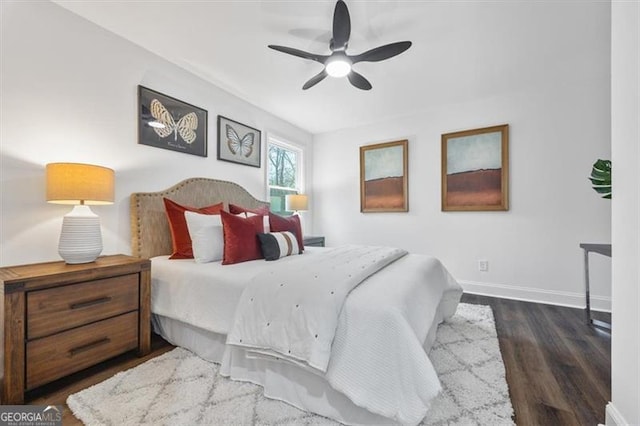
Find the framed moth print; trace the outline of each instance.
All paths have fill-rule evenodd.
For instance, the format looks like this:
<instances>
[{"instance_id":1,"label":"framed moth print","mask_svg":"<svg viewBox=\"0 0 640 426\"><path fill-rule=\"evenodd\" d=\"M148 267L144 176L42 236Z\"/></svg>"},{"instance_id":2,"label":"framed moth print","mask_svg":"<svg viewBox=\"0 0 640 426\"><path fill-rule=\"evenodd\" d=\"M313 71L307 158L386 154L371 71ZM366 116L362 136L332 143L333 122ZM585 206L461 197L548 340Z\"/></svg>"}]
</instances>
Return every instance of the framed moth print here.
<instances>
[{"instance_id":1,"label":"framed moth print","mask_svg":"<svg viewBox=\"0 0 640 426\"><path fill-rule=\"evenodd\" d=\"M138 86L139 116L138 125L139 143L165 149L206 157L207 153L207 111L195 106L147 88L142 86Z\"/></svg>"},{"instance_id":2,"label":"framed moth print","mask_svg":"<svg viewBox=\"0 0 640 426\"><path fill-rule=\"evenodd\" d=\"M442 211L508 211L508 178L509 174L508 153L508 124L445 134L442 135L442 192Z\"/></svg>"},{"instance_id":3,"label":"framed moth print","mask_svg":"<svg viewBox=\"0 0 640 426\"><path fill-rule=\"evenodd\" d=\"M235 121L219 115L217 123L218 129L218 152L217 156L218 160L222 160L255 167L261 167L261 132L256 129Z\"/></svg>"},{"instance_id":4,"label":"framed moth print","mask_svg":"<svg viewBox=\"0 0 640 426\"><path fill-rule=\"evenodd\" d=\"M408 140L401 140L392 142L369 145L360 147L360 186L361 212L408 212Z\"/></svg>"}]
</instances>

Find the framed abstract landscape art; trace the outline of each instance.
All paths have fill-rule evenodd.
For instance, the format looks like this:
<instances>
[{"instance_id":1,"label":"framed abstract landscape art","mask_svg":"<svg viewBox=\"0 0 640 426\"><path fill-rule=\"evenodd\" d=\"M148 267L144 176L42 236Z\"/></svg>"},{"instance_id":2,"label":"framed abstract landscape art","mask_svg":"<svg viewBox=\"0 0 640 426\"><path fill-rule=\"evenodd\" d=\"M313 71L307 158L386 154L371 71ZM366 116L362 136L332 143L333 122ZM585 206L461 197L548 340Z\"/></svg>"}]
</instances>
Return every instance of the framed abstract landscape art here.
<instances>
[{"instance_id":1,"label":"framed abstract landscape art","mask_svg":"<svg viewBox=\"0 0 640 426\"><path fill-rule=\"evenodd\" d=\"M508 153L508 132L509 128L508 124L450 133L442 135L442 192L442 211L508 211L508 178L509 174Z\"/></svg>"},{"instance_id":2,"label":"framed abstract landscape art","mask_svg":"<svg viewBox=\"0 0 640 426\"><path fill-rule=\"evenodd\" d=\"M138 143L151 146L206 157L207 155L207 111L203 109L147 88L142 86L138 86L139 115L138 124Z\"/></svg>"},{"instance_id":3,"label":"framed abstract landscape art","mask_svg":"<svg viewBox=\"0 0 640 426\"><path fill-rule=\"evenodd\" d=\"M360 147L360 178L361 212L408 212L408 140L397 141L370 145Z\"/></svg>"}]
</instances>

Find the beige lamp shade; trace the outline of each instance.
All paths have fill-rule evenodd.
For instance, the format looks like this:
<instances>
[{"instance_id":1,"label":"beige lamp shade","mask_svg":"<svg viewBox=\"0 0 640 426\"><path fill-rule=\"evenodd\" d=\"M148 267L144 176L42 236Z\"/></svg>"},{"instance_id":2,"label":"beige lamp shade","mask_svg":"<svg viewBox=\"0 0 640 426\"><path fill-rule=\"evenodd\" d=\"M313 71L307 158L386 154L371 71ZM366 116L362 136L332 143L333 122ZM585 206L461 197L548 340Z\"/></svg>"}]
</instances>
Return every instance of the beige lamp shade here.
<instances>
[{"instance_id":1,"label":"beige lamp shade","mask_svg":"<svg viewBox=\"0 0 640 426\"><path fill-rule=\"evenodd\" d=\"M95 205L112 204L114 200L114 171L109 168L94 165L75 163L51 163L46 165L46 198L48 202L59 204L90 204Z\"/></svg>"},{"instance_id":2,"label":"beige lamp shade","mask_svg":"<svg viewBox=\"0 0 640 426\"><path fill-rule=\"evenodd\" d=\"M301 194L294 194L290 195L285 195L285 211L304 211L308 210L308 196Z\"/></svg>"}]
</instances>

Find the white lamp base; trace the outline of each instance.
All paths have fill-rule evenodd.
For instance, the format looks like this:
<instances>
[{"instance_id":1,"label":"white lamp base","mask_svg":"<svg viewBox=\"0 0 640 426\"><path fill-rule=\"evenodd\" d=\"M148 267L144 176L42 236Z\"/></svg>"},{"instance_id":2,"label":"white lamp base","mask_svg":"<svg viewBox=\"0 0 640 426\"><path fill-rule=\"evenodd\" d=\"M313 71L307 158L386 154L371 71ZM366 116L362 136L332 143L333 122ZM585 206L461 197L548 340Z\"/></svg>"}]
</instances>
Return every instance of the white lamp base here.
<instances>
[{"instance_id":1,"label":"white lamp base","mask_svg":"<svg viewBox=\"0 0 640 426\"><path fill-rule=\"evenodd\" d=\"M64 216L58 251L61 257L69 264L77 264L93 262L99 256L102 251L102 243L100 223L99 217L91 211L88 205L76 205L73 210Z\"/></svg>"}]
</instances>

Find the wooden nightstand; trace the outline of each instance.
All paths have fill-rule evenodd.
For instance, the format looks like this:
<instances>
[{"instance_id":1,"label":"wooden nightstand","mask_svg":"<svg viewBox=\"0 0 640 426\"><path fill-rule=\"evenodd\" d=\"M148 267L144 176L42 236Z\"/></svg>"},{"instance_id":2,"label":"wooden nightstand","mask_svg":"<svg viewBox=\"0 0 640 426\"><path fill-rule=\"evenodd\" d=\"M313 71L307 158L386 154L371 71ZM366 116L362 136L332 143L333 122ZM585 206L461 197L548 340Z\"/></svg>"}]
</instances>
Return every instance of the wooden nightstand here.
<instances>
[{"instance_id":1,"label":"wooden nightstand","mask_svg":"<svg viewBox=\"0 0 640 426\"><path fill-rule=\"evenodd\" d=\"M307 236L303 237L303 242L304 246L323 247L325 246L325 237L323 236Z\"/></svg>"},{"instance_id":2,"label":"wooden nightstand","mask_svg":"<svg viewBox=\"0 0 640 426\"><path fill-rule=\"evenodd\" d=\"M123 255L101 256L94 262L69 266L62 261L0 268L0 279L3 301L3 311L0 315L4 337L1 342L4 359L2 374L2 404L23 404L24 392L133 349L141 356L150 352L150 261Z\"/></svg>"}]
</instances>

